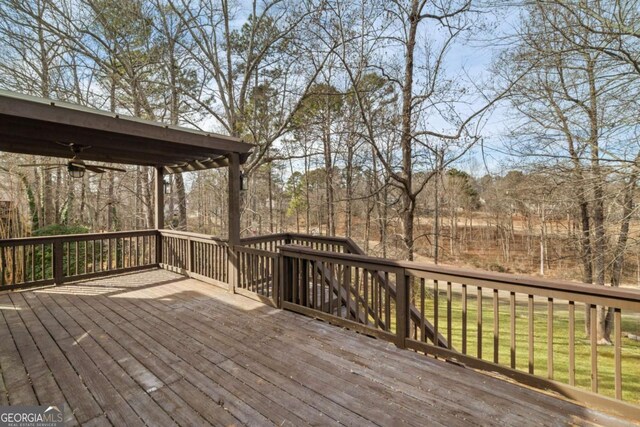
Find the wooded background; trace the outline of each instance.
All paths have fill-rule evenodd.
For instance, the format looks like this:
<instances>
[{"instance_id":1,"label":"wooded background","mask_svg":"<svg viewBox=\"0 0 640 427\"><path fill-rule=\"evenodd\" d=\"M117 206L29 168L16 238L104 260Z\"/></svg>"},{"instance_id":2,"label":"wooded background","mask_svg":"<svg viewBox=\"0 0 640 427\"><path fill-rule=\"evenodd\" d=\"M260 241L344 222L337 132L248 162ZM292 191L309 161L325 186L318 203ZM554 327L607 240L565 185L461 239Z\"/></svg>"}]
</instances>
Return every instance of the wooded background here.
<instances>
[{"instance_id":1,"label":"wooded background","mask_svg":"<svg viewBox=\"0 0 640 427\"><path fill-rule=\"evenodd\" d=\"M453 0L275 0L255 1L199 0L0 0L0 88L65 101L138 117L237 136L257 146L244 169L249 189L243 193L242 235L288 231L350 236L372 255L468 265L500 271L557 276L600 284L640 283L640 252L636 206L639 153L640 2L634 0L505 2ZM126 167L127 173L86 174L83 179L70 179L65 169L21 168L18 164L52 160L2 152L0 188L2 238L73 232L142 229L153 226L152 173L145 167ZM226 236L226 171L210 171L171 176L171 193L167 198L167 227ZM88 145L91 141L60 141Z\"/></svg>"}]
</instances>

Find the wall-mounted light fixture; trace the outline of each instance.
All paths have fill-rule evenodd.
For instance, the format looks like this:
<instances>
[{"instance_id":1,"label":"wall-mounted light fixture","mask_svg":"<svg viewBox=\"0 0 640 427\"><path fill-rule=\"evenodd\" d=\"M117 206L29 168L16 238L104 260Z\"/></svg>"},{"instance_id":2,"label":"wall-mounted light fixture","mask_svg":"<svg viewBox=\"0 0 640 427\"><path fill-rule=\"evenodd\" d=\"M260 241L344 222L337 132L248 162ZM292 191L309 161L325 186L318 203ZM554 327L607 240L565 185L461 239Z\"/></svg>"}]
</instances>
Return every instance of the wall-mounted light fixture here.
<instances>
[{"instance_id":1,"label":"wall-mounted light fixture","mask_svg":"<svg viewBox=\"0 0 640 427\"><path fill-rule=\"evenodd\" d=\"M248 188L247 178L243 172L241 172L240 175L240 190L242 191L246 191Z\"/></svg>"},{"instance_id":2,"label":"wall-mounted light fixture","mask_svg":"<svg viewBox=\"0 0 640 427\"><path fill-rule=\"evenodd\" d=\"M171 179L169 176L165 176L163 180L164 194L168 194L167 195L171 193Z\"/></svg>"}]
</instances>

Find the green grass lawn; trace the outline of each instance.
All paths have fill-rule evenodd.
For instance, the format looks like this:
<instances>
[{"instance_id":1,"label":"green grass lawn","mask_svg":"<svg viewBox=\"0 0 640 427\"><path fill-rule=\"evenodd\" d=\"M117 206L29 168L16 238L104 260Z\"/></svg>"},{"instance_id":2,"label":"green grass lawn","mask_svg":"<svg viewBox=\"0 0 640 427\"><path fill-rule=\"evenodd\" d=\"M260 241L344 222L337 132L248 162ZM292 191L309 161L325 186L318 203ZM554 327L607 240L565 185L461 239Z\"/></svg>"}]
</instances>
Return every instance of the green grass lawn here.
<instances>
[{"instance_id":1,"label":"green grass lawn","mask_svg":"<svg viewBox=\"0 0 640 427\"><path fill-rule=\"evenodd\" d=\"M553 380L569 384L569 315L567 302L558 302L554 304L553 323ZM640 404L640 342L623 337L622 358L622 382L623 400ZM575 376L576 386L591 390L591 347L584 330L584 304L575 303ZM535 300L533 313L534 349L534 374L547 378L547 302ZM525 372L529 371L529 318L527 301L520 294L516 304L516 368ZM485 288L482 300L482 358L493 362L494 354L494 329L493 295ZM614 397L614 346L598 346L598 389L600 394ZM499 364L510 367L510 310L508 296L501 294L499 301ZM474 288L470 288L467 298L467 354L477 357L477 299ZM462 303L461 292L452 292L452 346L458 351L462 351ZM447 314L446 292L441 284L438 301L439 332L446 338ZM626 313L622 311L622 331L640 335L640 313ZM426 318L433 322L434 317L434 301L432 292L425 305Z\"/></svg>"}]
</instances>

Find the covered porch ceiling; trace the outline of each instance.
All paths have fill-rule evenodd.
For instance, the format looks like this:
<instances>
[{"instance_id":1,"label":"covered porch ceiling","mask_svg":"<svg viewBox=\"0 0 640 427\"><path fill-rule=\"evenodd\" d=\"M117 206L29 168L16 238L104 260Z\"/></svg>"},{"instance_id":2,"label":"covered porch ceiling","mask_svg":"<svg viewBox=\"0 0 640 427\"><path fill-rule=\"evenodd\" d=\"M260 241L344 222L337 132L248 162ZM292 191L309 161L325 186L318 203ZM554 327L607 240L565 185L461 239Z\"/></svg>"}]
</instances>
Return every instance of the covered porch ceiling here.
<instances>
[{"instance_id":1,"label":"covered porch ceiling","mask_svg":"<svg viewBox=\"0 0 640 427\"><path fill-rule=\"evenodd\" d=\"M0 151L65 158L69 159L73 157L69 144L85 147L78 157L83 160L90 161L150 166L163 169L166 174L229 166L229 154L237 153L241 164L245 163L254 146L236 138L158 123L43 98L34 97L0 90Z\"/></svg>"}]
</instances>

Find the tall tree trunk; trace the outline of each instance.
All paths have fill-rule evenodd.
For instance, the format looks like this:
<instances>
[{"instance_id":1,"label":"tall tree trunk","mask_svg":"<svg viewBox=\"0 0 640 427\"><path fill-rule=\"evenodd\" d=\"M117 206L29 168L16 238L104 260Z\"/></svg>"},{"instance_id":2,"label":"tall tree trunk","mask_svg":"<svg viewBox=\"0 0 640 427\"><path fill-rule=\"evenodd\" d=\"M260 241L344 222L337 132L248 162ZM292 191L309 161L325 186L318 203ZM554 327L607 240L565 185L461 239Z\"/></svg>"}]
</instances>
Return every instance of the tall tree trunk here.
<instances>
[{"instance_id":1,"label":"tall tree trunk","mask_svg":"<svg viewBox=\"0 0 640 427\"><path fill-rule=\"evenodd\" d=\"M345 237L351 237L352 233L352 218L353 188L353 147L350 141L347 147L346 177L346 192L345 215Z\"/></svg>"},{"instance_id":2,"label":"tall tree trunk","mask_svg":"<svg viewBox=\"0 0 640 427\"><path fill-rule=\"evenodd\" d=\"M405 258L413 261L414 249L414 225L416 197L412 187L413 179L412 160L412 125L413 89L414 57L417 29L420 20L418 0L412 0L409 18L409 25L405 56L405 70L402 92L402 118L400 143L402 155L402 169L400 174L402 181L402 207L403 241L405 248Z\"/></svg>"},{"instance_id":3,"label":"tall tree trunk","mask_svg":"<svg viewBox=\"0 0 640 427\"><path fill-rule=\"evenodd\" d=\"M613 253L613 259L611 277L611 287L620 287L625 251L627 246L630 224L634 209L634 195L637 187L638 173L638 163L640 160L640 153L636 158L633 166L633 170L626 185L623 202L622 221L620 225L620 229L617 243ZM610 337L612 326L613 309L608 307L605 322L605 336Z\"/></svg>"}]
</instances>

